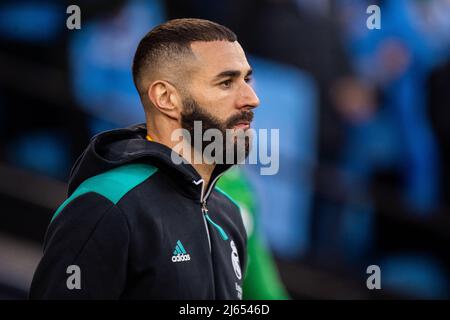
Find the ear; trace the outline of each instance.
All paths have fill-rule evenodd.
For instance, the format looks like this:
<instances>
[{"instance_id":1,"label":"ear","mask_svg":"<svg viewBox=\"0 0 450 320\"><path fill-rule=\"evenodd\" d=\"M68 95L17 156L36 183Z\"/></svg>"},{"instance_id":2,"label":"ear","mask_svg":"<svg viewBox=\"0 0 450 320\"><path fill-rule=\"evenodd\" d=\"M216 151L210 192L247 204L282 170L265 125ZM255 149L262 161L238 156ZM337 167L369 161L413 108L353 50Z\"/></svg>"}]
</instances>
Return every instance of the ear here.
<instances>
[{"instance_id":1,"label":"ear","mask_svg":"<svg viewBox=\"0 0 450 320\"><path fill-rule=\"evenodd\" d=\"M166 81L162 80L157 80L152 83L149 87L147 93L149 99L156 108L161 112L167 116L175 120L179 120L181 111L182 109L181 98L177 90L173 85Z\"/></svg>"}]
</instances>

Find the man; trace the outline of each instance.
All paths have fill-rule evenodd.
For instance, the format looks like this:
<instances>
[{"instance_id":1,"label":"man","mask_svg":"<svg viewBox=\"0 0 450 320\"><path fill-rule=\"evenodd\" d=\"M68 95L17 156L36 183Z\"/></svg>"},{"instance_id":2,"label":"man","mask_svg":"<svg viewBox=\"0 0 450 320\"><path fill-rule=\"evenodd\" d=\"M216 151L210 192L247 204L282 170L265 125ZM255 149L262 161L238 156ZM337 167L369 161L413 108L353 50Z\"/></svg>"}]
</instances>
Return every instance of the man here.
<instances>
[{"instance_id":1,"label":"man","mask_svg":"<svg viewBox=\"0 0 450 320\"><path fill-rule=\"evenodd\" d=\"M57 210L47 231L44 244L44 255L35 273L30 292L30 298L61 299L241 299L246 262L246 235L239 209L228 197L214 188L219 177L233 165L207 161L193 161L196 155L203 155L203 143L198 148L192 140L182 140L190 146L177 153L173 150L180 141L173 141L173 133L181 129L194 135L195 121L201 121L203 131L214 128L220 131L242 132L249 129L254 109L260 102L249 84L252 71L234 33L225 27L207 20L193 19L178 19L169 21L155 28L142 39L137 49L133 64L133 77L145 111L146 124L102 133L94 137L71 171L67 200ZM184 161L179 164L174 163L174 154L181 156ZM245 144L245 152L247 156L249 145ZM231 139L237 149L234 135Z\"/></svg>"}]
</instances>

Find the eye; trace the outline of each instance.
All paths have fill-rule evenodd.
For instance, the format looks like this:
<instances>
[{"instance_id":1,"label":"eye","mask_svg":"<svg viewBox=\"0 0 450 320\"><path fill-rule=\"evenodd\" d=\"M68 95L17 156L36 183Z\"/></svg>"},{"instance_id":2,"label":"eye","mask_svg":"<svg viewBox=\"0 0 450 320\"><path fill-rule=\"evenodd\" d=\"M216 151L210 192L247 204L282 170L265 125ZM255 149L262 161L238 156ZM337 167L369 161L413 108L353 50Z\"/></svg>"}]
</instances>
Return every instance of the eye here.
<instances>
[{"instance_id":1,"label":"eye","mask_svg":"<svg viewBox=\"0 0 450 320\"><path fill-rule=\"evenodd\" d=\"M246 83L252 83L253 79L252 77L246 77L245 80Z\"/></svg>"},{"instance_id":2,"label":"eye","mask_svg":"<svg viewBox=\"0 0 450 320\"><path fill-rule=\"evenodd\" d=\"M231 87L232 82L233 81L229 79L227 80L226 80L220 83L220 86L227 89Z\"/></svg>"}]
</instances>

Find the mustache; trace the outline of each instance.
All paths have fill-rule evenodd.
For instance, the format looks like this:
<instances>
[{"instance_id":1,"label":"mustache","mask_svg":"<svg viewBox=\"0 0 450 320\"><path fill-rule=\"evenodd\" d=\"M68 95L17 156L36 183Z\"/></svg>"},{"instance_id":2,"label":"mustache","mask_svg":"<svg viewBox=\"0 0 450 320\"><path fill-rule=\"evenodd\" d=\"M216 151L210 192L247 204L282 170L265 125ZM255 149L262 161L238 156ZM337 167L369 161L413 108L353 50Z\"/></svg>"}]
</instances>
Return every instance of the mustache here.
<instances>
[{"instance_id":1,"label":"mustache","mask_svg":"<svg viewBox=\"0 0 450 320\"><path fill-rule=\"evenodd\" d=\"M226 128L231 128L243 121L251 123L253 120L254 115L253 111L244 111L240 113L233 116L228 119Z\"/></svg>"}]
</instances>

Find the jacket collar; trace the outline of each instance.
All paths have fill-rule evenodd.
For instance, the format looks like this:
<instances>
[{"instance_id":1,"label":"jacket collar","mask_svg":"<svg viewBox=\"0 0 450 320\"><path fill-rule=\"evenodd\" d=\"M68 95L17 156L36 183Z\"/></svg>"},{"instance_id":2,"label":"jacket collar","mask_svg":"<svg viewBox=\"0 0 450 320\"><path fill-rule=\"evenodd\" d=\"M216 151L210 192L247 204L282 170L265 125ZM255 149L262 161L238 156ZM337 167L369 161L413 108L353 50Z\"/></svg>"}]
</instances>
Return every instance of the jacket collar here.
<instances>
[{"instance_id":1,"label":"jacket collar","mask_svg":"<svg viewBox=\"0 0 450 320\"><path fill-rule=\"evenodd\" d=\"M112 130L100 133L92 138L90 143L83 153L76 161L71 171L69 184L68 195L70 196L77 187L85 180L93 176L125 164L140 162L149 164L156 167L170 177L171 182L184 194L194 199L206 201L218 178L233 165L217 164L211 176L209 187L204 186L204 181L192 165L184 163L176 164L172 161L171 155L173 151L168 147L162 144L146 140L147 129L144 123L126 128Z\"/></svg>"}]
</instances>

